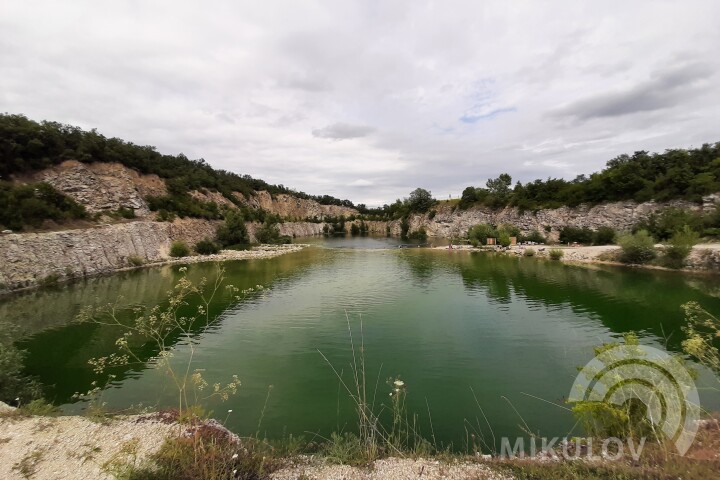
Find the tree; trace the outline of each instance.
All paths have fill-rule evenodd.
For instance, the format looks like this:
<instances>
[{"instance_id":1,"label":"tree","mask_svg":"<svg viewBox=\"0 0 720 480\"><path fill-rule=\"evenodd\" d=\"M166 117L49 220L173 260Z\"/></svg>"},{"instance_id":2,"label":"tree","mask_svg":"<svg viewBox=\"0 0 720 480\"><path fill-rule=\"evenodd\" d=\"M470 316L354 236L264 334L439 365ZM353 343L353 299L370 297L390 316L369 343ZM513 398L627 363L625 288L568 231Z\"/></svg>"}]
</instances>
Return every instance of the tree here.
<instances>
[{"instance_id":1,"label":"tree","mask_svg":"<svg viewBox=\"0 0 720 480\"><path fill-rule=\"evenodd\" d=\"M241 213L235 210L225 210L225 223L218 228L217 233L217 240L222 246L243 245L249 244L249 238L244 219Z\"/></svg>"},{"instance_id":2,"label":"tree","mask_svg":"<svg viewBox=\"0 0 720 480\"><path fill-rule=\"evenodd\" d=\"M487 181L486 185L493 198L492 204L495 206L502 206L506 205L509 199L511 191L510 187L512 183L512 178L508 173L503 173L495 179L491 179Z\"/></svg>"},{"instance_id":3,"label":"tree","mask_svg":"<svg viewBox=\"0 0 720 480\"><path fill-rule=\"evenodd\" d=\"M408 204L410 211L422 213L426 212L435 204L435 200L433 199L430 191L420 188L418 188L410 193Z\"/></svg>"},{"instance_id":4,"label":"tree","mask_svg":"<svg viewBox=\"0 0 720 480\"><path fill-rule=\"evenodd\" d=\"M477 192L475 187L469 186L463 190L460 200L458 205L461 210L465 210L474 204L477 200Z\"/></svg>"}]
</instances>

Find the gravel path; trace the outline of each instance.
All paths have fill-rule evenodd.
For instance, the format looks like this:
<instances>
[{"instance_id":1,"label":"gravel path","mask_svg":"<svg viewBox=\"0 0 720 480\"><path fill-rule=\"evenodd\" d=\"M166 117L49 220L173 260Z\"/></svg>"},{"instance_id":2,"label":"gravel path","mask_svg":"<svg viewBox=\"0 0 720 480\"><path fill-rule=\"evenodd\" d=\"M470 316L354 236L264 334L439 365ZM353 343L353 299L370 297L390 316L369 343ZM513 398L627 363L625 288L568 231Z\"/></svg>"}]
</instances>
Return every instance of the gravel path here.
<instances>
[{"instance_id":1,"label":"gravel path","mask_svg":"<svg viewBox=\"0 0 720 480\"><path fill-rule=\"evenodd\" d=\"M127 461L139 463L157 450L167 438L178 431L177 427L141 416L113 419L101 424L84 417L71 416L49 417L23 417L9 415L0 418L0 480L20 480L28 478L35 480L75 480L96 479L101 480L115 478L108 471L108 463L114 461Z\"/></svg>"},{"instance_id":2,"label":"gravel path","mask_svg":"<svg viewBox=\"0 0 720 480\"><path fill-rule=\"evenodd\" d=\"M421 479L482 480L510 480L514 477L492 470L488 465L467 462L449 463L425 459L405 459L391 458L374 462L371 467L352 467L344 465L303 465L295 466L278 471L270 477L274 480L297 480L301 479L314 480L415 480Z\"/></svg>"}]
</instances>

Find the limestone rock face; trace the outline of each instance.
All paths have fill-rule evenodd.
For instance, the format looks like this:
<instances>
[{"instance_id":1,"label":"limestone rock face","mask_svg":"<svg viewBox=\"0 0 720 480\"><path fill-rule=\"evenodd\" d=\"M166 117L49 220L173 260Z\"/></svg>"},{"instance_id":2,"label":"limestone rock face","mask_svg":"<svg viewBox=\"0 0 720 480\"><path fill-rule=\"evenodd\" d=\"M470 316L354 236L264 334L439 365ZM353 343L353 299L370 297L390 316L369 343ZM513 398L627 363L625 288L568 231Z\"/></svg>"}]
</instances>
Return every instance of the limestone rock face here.
<instances>
[{"instance_id":1,"label":"limestone rock face","mask_svg":"<svg viewBox=\"0 0 720 480\"><path fill-rule=\"evenodd\" d=\"M117 163L98 163L86 164L71 159L58 165L42 171L35 175L34 180L46 182L86 207L88 213L94 213L114 211L122 207L131 209L140 217L150 214L145 198L150 195L158 196L167 194L164 181L156 175L140 175L135 171Z\"/></svg>"},{"instance_id":2,"label":"limestone rock face","mask_svg":"<svg viewBox=\"0 0 720 480\"><path fill-rule=\"evenodd\" d=\"M192 248L199 240L215 238L217 227L223 222L198 219L178 219L173 222L137 221L91 228L39 233L9 234L0 235L0 292L36 285L50 277L61 279L90 276L112 272L132 265L131 257L137 257L145 263L159 262L168 259L170 247L173 241L183 241ZM278 225L281 234L293 237L313 236L322 234L323 223L288 222ZM254 233L260 224L246 223L251 241L255 240Z\"/></svg>"},{"instance_id":3,"label":"limestone rock face","mask_svg":"<svg viewBox=\"0 0 720 480\"><path fill-rule=\"evenodd\" d=\"M349 216L358 214L357 210L352 208L334 205L323 205L313 200L302 199L285 194L272 195L266 191L257 191L254 196L246 197L237 191L235 195L244 203L253 208L261 208L291 221L301 221L308 218L316 218L320 220L328 216L332 216L336 217L342 215Z\"/></svg>"},{"instance_id":4,"label":"limestone rock face","mask_svg":"<svg viewBox=\"0 0 720 480\"><path fill-rule=\"evenodd\" d=\"M34 285L49 277L63 278L89 276L113 271L131 265L129 257L139 257L144 263L160 261L167 258L172 241L181 240L191 246L205 238L214 238L218 222L194 219L186 219L170 223L141 221L91 228L42 233L11 234L0 236L0 290L10 290Z\"/></svg>"},{"instance_id":5,"label":"limestone rock face","mask_svg":"<svg viewBox=\"0 0 720 480\"><path fill-rule=\"evenodd\" d=\"M524 234L535 230L556 240L562 227L586 227L593 230L605 226L618 230L629 230L637 223L647 218L653 213L668 207L676 207L692 211L701 211L711 209L715 203L701 205L684 201L676 201L665 203L650 202L638 203L630 201L626 202L616 202L592 206L582 205L575 208L566 207L540 210L536 212L528 211L521 212L516 208L512 207L496 210L485 207L474 207L464 211L456 210L454 213L448 205L441 206L432 220L426 215L415 215L410 218L410 228L411 232L424 226L429 236L446 237L465 234L469 228L480 223L488 223L496 225L507 224L517 225ZM391 222L391 229L399 228L399 223Z\"/></svg>"}]
</instances>

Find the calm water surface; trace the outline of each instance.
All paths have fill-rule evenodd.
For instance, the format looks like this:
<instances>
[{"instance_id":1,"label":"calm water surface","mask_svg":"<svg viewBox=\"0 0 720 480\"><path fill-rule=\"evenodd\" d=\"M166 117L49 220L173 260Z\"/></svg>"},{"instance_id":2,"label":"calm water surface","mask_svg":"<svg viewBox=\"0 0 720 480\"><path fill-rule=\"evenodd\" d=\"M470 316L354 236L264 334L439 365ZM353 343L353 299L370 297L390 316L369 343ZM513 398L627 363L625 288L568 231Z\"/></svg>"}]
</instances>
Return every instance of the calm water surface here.
<instances>
[{"instance_id":1,"label":"calm water surface","mask_svg":"<svg viewBox=\"0 0 720 480\"><path fill-rule=\"evenodd\" d=\"M194 360L210 383L227 381L236 373L243 383L237 394L226 403L210 402L207 406L222 420L230 408L227 426L242 434L254 434L267 397L261 433L277 438L287 434L324 435L339 429L353 430L353 419L347 395L339 390L339 382L319 351L348 379L351 355L346 314L359 343L361 318L369 384L377 385L377 405L387 404L390 377L400 376L408 386L408 410L417 414L420 427L430 437L428 409L438 442L463 447L469 425L481 423L485 436L490 434L472 392L489 420L496 437L521 435L523 422L543 436L581 434L569 412L562 407L579 367L591 359L593 347L630 331L638 331L643 343L679 352L683 322L680 304L694 299L711 311L720 312L720 283L717 278L625 269L576 267L534 258L513 258L476 253L391 248L399 241L382 238L314 239L312 248L273 259L225 263L227 282L242 288L263 284L267 291L232 307L225 293L213 303L213 311L223 314L216 328L203 334ZM28 351L27 370L42 379L49 397L69 412L78 412L88 405L70 400L73 393L87 391L96 378L86 360L113 352L117 330L72 321L83 305L107 303L157 305L180 276L177 265L125 273L0 300L0 317L20 325L26 334L19 344ZM176 400L167 378L150 364L122 371L102 397L111 409L133 405L174 406ZM707 409L720 410L717 380L703 370L700 377L701 399ZM213 276L216 268L213 264L189 265L189 277ZM180 339L175 346L178 363L187 357L188 347ZM149 346L141 350L148 359L156 352Z\"/></svg>"}]
</instances>

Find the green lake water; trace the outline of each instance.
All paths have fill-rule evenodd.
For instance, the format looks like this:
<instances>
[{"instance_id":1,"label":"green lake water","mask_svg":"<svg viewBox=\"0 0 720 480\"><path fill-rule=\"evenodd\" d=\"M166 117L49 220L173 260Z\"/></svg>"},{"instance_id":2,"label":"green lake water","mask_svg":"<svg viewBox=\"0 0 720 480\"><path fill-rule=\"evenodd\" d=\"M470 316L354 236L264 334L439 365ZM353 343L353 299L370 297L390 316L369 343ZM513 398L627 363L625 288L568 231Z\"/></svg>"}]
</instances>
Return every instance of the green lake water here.
<instances>
[{"instance_id":1,"label":"green lake water","mask_svg":"<svg viewBox=\"0 0 720 480\"><path fill-rule=\"evenodd\" d=\"M430 415L437 443L463 448L468 431L478 430L478 417L484 435L490 436L473 391L497 438L522 436L521 424L546 437L581 433L564 403L580 367L592 358L594 345L620 338L627 331L637 331L643 343L676 352L683 338L681 304L693 299L712 312L720 312L720 281L715 277L617 268L572 266L540 259L440 250L391 248L397 241L383 238L314 239L312 248L272 259L225 263L227 282L244 289L261 283L267 290L231 307L228 293L223 292L212 305L221 318L215 327L200 336L195 362L210 383L227 381L235 373L243 383L237 394L224 403L212 401L206 406L231 429L243 435L255 434L267 397L267 404L259 431L273 439L289 434L311 436L339 430L353 430L354 420L347 395L339 389L339 382L319 351L348 379L352 357L346 315L359 344L362 319L367 376L372 391L378 378L376 405L389 404L387 378L399 376L407 383L407 410L418 415L418 426L430 438ZM86 361L113 352L117 330L72 320L84 305L117 302L118 306L160 304L180 275L179 265L133 271L0 299L0 317L21 326L26 335L19 344L28 351L26 370L42 380L48 397L70 413L82 411L88 404L71 400L72 393L88 391L96 378ZM177 404L168 378L150 363L117 372L119 376L102 395L110 410L141 404L167 408ZM719 382L702 369L698 383L704 408L720 411ZM187 267L190 278L213 277L217 267L212 264L195 264ZM182 363L189 350L182 338L175 343L175 361ZM142 354L150 359L155 351L146 347Z\"/></svg>"}]
</instances>

